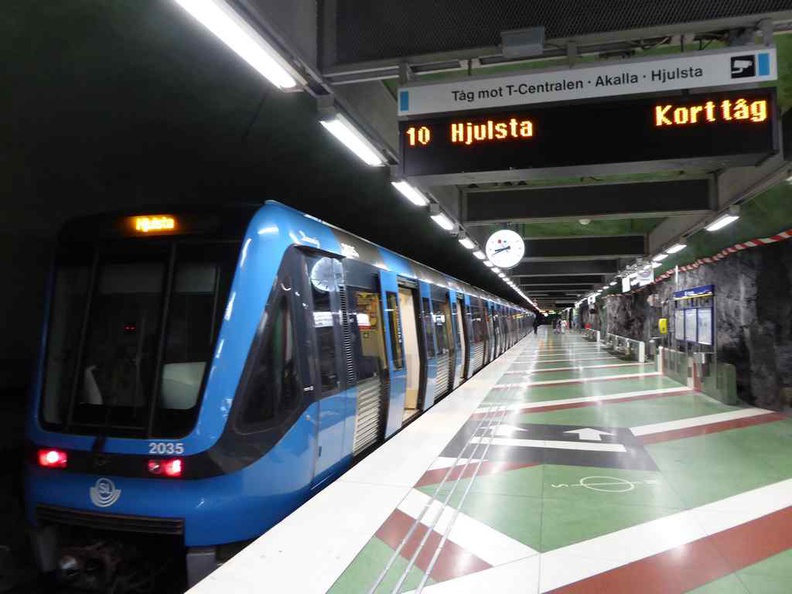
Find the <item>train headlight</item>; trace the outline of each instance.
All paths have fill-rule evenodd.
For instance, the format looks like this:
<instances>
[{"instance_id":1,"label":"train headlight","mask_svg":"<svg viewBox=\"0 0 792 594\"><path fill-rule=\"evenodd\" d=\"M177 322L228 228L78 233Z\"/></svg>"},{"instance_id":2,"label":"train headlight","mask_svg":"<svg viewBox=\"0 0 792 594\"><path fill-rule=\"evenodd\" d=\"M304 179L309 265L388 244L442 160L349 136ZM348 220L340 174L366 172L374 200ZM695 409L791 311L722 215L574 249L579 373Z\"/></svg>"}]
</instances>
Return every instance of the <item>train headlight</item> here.
<instances>
[{"instance_id":1,"label":"train headlight","mask_svg":"<svg viewBox=\"0 0 792 594\"><path fill-rule=\"evenodd\" d=\"M41 467L50 468L66 468L68 464L68 454L64 451L53 449L40 449L38 452L38 462Z\"/></svg>"},{"instance_id":2,"label":"train headlight","mask_svg":"<svg viewBox=\"0 0 792 594\"><path fill-rule=\"evenodd\" d=\"M177 478L182 476L183 468L183 461L179 458L174 459L163 460L153 459L148 461L148 470L152 475Z\"/></svg>"}]
</instances>

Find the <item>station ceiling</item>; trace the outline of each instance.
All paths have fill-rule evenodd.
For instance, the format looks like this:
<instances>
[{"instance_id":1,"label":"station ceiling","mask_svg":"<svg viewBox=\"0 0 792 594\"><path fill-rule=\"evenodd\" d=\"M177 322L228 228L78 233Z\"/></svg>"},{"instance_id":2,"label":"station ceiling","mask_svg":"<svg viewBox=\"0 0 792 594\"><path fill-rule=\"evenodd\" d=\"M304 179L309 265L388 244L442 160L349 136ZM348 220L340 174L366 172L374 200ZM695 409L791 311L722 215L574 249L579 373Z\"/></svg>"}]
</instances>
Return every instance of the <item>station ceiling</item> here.
<instances>
[{"instance_id":1,"label":"station ceiling","mask_svg":"<svg viewBox=\"0 0 792 594\"><path fill-rule=\"evenodd\" d=\"M792 0L671 2L588 0L572 3L543 0L362 2L347 0L226 0L306 77L305 92L282 93L268 83L171 0L77 0L67 3L39 3L11 0L0 6L3 52L8 58L7 130L3 183L7 195L17 197L4 206L6 226L40 233L53 229L68 216L110 208L161 203L261 202L274 198L512 300L517 297L450 236L441 232L422 211L406 203L391 189L389 168L366 168L334 141L320 126L316 108L329 98L346 110L392 159L398 152L395 94L399 76L426 80L567 64L566 60L594 61L744 43L783 33L792 25ZM564 306L613 278L628 263L651 254L739 196L754 192L781 169L780 157L761 166L726 172L687 168L662 173L614 176L568 175L475 184L438 184L424 188L480 243L496 228L511 227L526 237L526 257L509 275L543 308ZM501 31L544 25L545 51L541 58L514 60L502 55ZM781 40L778 62L789 43Z\"/></svg>"}]
</instances>

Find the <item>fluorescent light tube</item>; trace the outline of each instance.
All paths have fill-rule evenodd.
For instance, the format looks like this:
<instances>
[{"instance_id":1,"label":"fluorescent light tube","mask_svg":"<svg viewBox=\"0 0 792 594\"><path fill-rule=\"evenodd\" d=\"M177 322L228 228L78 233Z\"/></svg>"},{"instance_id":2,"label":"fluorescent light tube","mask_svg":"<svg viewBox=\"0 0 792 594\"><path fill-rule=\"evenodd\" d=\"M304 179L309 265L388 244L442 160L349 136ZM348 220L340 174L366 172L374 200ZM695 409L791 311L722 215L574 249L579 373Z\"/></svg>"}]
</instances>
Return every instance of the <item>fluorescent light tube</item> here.
<instances>
[{"instance_id":1,"label":"fluorescent light tube","mask_svg":"<svg viewBox=\"0 0 792 594\"><path fill-rule=\"evenodd\" d=\"M678 252L686 248L686 244L678 243L665 250L669 254L673 254Z\"/></svg>"},{"instance_id":2,"label":"fluorescent light tube","mask_svg":"<svg viewBox=\"0 0 792 594\"><path fill-rule=\"evenodd\" d=\"M654 262L653 261L652 266L653 269L661 266L663 265L659 262Z\"/></svg>"},{"instance_id":3,"label":"fluorescent light tube","mask_svg":"<svg viewBox=\"0 0 792 594\"><path fill-rule=\"evenodd\" d=\"M653 258L654 263L655 262L660 262L664 260L668 257L668 253L661 253L657 255Z\"/></svg>"},{"instance_id":4,"label":"fluorescent light tube","mask_svg":"<svg viewBox=\"0 0 792 594\"><path fill-rule=\"evenodd\" d=\"M402 180L403 181L392 181L391 184L395 188L406 198L412 203L417 206L426 206L430 201L419 191L407 182Z\"/></svg>"},{"instance_id":5,"label":"fluorescent light tube","mask_svg":"<svg viewBox=\"0 0 792 594\"><path fill-rule=\"evenodd\" d=\"M496 273L500 273L502 271L497 267L492 266L492 271Z\"/></svg>"},{"instance_id":6,"label":"fluorescent light tube","mask_svg":"<svg viewBox=\"0 0 792 594\"><path fill-rule=\"evenodd\" d=\"M455 227L454 223L443 213L439 213L431 216L431 219L439 226L443 229L447 231L452 231Z\"/></svg>"},{"instance_id":7,"label":"fluorescent light tube","mask_svg":"<svg viewBox=\"0 0 792 594\"><path fill-rule=\"evenodd\" d=\"M613 281L609 283L609 286L615 286L617 284L616 281Z\"/></svg>"},{"instance_id":8,"label":"fluorescent light tube","mask_svg":"<svg viewBox=\"0 0 792 594\"><path fill-rule=\"evenodd\" d=\"M502 272L498 272L498 276L502 278L505 278L506 275Z\"/></svg>"},{"instance_id":9,"label":"fluorescent light tube","mask_svg":"<svg viewBox=\"0 0 792 594\"><path fill-rule=\"evenodd\" d=\"M468 237L466 236L462 236L464 237L459 238L459 243L464 247L469 250L473 250L476 246L474 242Z\"/></svg>"},{"instance_id":10,"label":"fluorescent light tube","mask_svg":"<svg viewBox=\"0 0 792 594\"><path fill-rule=\"evenodd\" d=\"M475 251L474 250L473 254L476 258L480 260L484 260L486 257L483 251L479 250Z\"/></svg>"},{"instance_id":11,"label":"fluorescent light tube","mask_svg":"<svg viewBox=\"0 0 792 594\"><path fill-rule=\"evenodd\" d=\"M719 230L723 228L737 220L738 220L739 216L729 214L725 214L706 227L706 231L713 232Z\"/></svg>"},{"instance_id":12,"label":"fluorescent light tube","mask_svg":"<svg viewBox=\"0 0 792 594\"><path fill-rule=\"evenodd\" d=\"M349 120L340 114L336 114L334 118L326 121L322 119L321 124L351 151L365 163L371 166L381 166L386 163L381 156L371 143L361 134Z\"/></svg>"},{"instance_id":13,"label":"fluorescent light tube","mask_svg":"<svg viewBox=\"0 0 792 594\"><path fill-rule=\"evenodd\" d=\"M483 262L487 267L492 268L495 266L488 260L484 260Z\"/></svg>"},{"instance_id":14,"label":"fluorescent light tube","mask_svg":"<svg viewBox=\"0 0 792 594\"><path fill-rule=\"evenodd\" d=\"M249 64L278 88L287 89L296 87L298 76L279 53L264 40L262 36L225 2L221 0L176 0L176 2Z\"/></svg>"}]
</instances>

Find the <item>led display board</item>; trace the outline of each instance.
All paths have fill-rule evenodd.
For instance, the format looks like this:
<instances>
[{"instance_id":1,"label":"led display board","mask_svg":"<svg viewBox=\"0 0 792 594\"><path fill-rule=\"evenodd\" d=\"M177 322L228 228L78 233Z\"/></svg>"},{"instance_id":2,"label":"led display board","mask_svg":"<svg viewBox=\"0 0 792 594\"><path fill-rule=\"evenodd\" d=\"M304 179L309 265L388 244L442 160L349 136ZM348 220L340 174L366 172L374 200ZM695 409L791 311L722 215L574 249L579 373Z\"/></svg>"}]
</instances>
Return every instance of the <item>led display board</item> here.
<instances>
[{"instance_id":1,"label":"led display board","mask_svg":"<svg viewBox=\"0 0 792 594\"><path fill-rule=\"evenodd\" d=\"M775 152L777 146L775 90L767 88L657 97L601 102L529 107L504 111L466 112L438 117L418 117L400 122L401 172L406 176L434 176L460 173L539 169L605 164L691 160L702 159L729 162L729 157L740 156L760 157Z\"/></svg>"}]
</instances>

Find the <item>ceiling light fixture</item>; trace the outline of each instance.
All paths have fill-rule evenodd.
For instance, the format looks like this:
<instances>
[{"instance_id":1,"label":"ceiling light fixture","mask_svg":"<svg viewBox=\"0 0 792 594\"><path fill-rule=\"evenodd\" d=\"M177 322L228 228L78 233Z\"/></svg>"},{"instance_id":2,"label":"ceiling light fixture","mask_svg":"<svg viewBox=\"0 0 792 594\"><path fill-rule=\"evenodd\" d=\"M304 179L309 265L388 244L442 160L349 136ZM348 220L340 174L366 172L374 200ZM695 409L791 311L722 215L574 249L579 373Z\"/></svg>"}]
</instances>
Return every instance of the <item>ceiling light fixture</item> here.
<instances>
[{"instance_id":1,"label":"ceiling light fixture","mask_svg":"<svg viewBox=\"0 0 792 594\"><path fill-rule=\"evenodd\" d=\"M476 245L466 234L461 234L458 239L460 244L467 249L471 250L475 249Z\"/></svg>"},{"instance_id":2,"label":"ceiling light fixture","mask_svg":"<svg viewBox=\"0 0 792 594\"><path fill-rule=\"evenodd\" d=\"M438 226L447 231L451 231L455 229L455 225L448 216L441 212L431 215L431 218Z\"/></svg>"},{"instance_id":3,"label":"ceiling light fixture","mask_svg":"<svg viewBox=\"0 0 792 594\"><path fill-rule=\"evenodd\" d=\"M330 119L321 121L321 124L361 160L368 165L373 166L381 166L385 165L385 161L371 142L361 133L357 129L343 114L336 113Z\"/></svg>"},{"instance_id":4,"label":"ceiling light fixture","mask_svg":"<svg viewBox=\"0 0 792 594\"><path fill-rule=\"evenodd\" d=\"M664 260L668 257L668 253L661 253L652 258L654 262L660 262Z\"/></svg>"},{"instance_id":5,"label":"ceiling light fixture","mask_svg":"<svg viewBox=\"0 0 792 594\"><path fill-rule=\"evenodd\" d=\"M413 204L417 206L426 206L430 201L418 190L406 181L401 180L399 181L392 181L391 184L395 188L406 198Z\"/></svg>"},{"instance_id":6,"label":"ceiling light fixture","mask_svg":"<svg viewBox=\"0 0 792 594\"><path fill-rule=\"evenodd\" d=\"M494 263L493 265L489 260L484 260L483 262L487 267L492 268L494 267Z\"/></svg>"},{"instance_id":7,"label":"ceiling light fixture","mask_svg":"<svg viewBox=\"0 0 792 594\"><path fill-rule=\"evenodd\" d=\"M728 213L721 216L708 226L706 228L707 231L712 232L717 231L729 225L735 221L738 220L739 216L729 213Z\"/></svg>"},{"instance_id":8,"label":"ceiling light fixture","mask_svg":"<svg viewBox=\"0 0 792 594\"><path fill-rule=\"evenodd\" d=\"M281 89L290 89L305 81L272 46L244 19L225 2L221 0L175 0L178 4L275 86Z\"/></svg>"},{"instance_id":9,"label":"ceiling light fixture","mask_svg":"<svg viewBox=\"0 0 792 594\"><path fill-rule=\"evenodd\" d=\"M473 254L476 258L480 260L484 260L486 257L483 251L479 250L475 251L474 250Z\"/></svg>"},{"instance_id":10,"label":"ceiling light fixture","mask_svg":"<svg viewBox=\"0 0 792 594\"><path fill-rule=\"evenodd\" d=\"M677 243L666 250L667 254L674 254L686 248L686 244L681 243Z\"/></svg>"}]
</instances>

